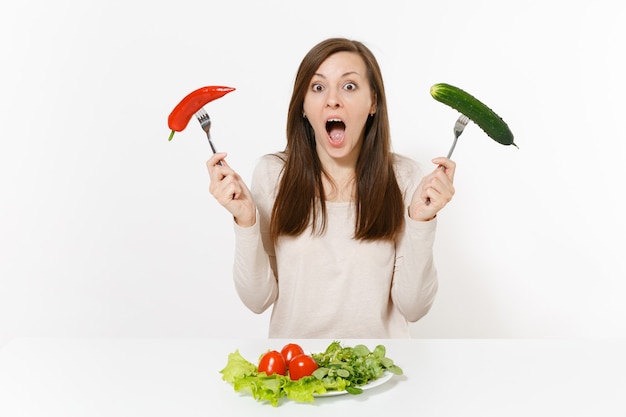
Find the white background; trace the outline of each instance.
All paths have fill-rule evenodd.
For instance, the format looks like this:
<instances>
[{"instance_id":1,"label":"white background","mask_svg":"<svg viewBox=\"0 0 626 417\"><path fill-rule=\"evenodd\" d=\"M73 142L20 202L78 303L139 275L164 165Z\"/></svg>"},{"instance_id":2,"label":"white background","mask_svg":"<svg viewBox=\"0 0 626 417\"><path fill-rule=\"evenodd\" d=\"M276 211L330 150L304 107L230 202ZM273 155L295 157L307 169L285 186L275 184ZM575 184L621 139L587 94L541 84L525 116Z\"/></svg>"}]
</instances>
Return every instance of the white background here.
<instances>
[{"instance_id":1,"label":"white background","mask_svg":"<svg viewBox=\"0 0 626 417\"><path fill-rule=\"evenodd\" d=\"M426 164L449 149L456 112L429 97L429 86L442 81L462 87L496 110L512 128L520 149L499 145L470 123L453 154L457 162L456 197L440 215L435 253L440 275L440 290L432 312L411 328L415 338L564 338L626 336L625 204L623 198L625 136L624 121L624 13L621 1L527 1L523 2L442 0L437 2L391 1L175 1L3 1L0 16L0 346L18 336L124 337L129 336L266 337L269 311L259 316L247 311L234 292L231 275L233 232L229 214L210 197L205 162L211 151L196 121L168 143L167 115L185 94L203 85L230 85L238 90L208 105L217 147L229 153L229 162L248 182L259 155L283 149L286 113L296 69L304 54L316 43L333 35L363 40L377 55L385 77L395 150Z\"/></svg>"}]
</instances>

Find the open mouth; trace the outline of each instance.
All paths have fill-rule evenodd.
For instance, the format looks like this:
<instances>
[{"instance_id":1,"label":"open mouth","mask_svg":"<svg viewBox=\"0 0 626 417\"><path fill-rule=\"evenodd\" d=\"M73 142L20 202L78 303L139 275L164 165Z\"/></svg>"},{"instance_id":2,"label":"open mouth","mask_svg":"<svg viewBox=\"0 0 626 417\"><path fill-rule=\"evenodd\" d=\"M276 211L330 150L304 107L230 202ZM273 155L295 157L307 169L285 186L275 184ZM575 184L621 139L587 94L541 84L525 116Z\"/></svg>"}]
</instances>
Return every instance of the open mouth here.
<instances>
[{"instance_id":1,"label":"open mouth","mask_svg":"<svg viewBox=\"0 0 626 417\"><path fill-rule=\"evenodd\" d=\"M329 119L326 123L326 130L331 141L331 142L338 143L342 141L345 135L345 131L346 127L344 122L339 119Z\"/></svg>"}]
</instances>

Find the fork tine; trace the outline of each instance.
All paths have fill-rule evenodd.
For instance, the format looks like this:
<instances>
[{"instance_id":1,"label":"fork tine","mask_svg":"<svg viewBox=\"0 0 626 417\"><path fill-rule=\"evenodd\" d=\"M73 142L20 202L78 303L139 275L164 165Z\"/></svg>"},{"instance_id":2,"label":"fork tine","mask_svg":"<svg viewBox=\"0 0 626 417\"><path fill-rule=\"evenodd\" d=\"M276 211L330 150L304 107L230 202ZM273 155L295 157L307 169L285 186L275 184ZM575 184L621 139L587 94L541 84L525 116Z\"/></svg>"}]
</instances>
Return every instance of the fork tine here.
<instances>
[{"instance_id":1,"label":"fork tine","mask_svg":"<svg viewBox=\"0 0 626 417\"><path fill-rule=\"evenodd\" d=\"M464 131L464 129L467 125L470 119L466 116L462 114L456 121L454 127L454 132L457 137Z\"/></svg>"},{"instance_id":2,"label":"fork tine","mask_svg":"<svg viewBox=\"0 0 626 417\"><path fill-rule=\"evenodd\" d=\"M208 118L208 114L204 108L202 106L195 114L196 117L199 118Z\"/></svg>"}]
</instances>

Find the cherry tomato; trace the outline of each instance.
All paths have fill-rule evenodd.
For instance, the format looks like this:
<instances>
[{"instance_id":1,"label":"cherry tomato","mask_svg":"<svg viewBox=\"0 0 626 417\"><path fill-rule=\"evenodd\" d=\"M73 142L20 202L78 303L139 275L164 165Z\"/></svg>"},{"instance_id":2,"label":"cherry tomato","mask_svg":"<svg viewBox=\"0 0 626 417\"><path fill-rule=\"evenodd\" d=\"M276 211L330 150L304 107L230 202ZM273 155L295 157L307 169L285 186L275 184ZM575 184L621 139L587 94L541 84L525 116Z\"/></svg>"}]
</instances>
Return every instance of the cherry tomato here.
<instances>
[{"instance_id":1,"label":"cherry tomato","mask_svg":"<svg viewBox=\"0 0 626 417\"><path fill-rule=\"evenodd\" d=\"M318 367L317 363L311 356L304 354L300 354L291 359L289 363L289 376L291 380L297 380L301 378L306 376L310 376Z\"/></svg>"},{"instance_id":2,"label":"cherry tomato","mask_svg":"<svg viewBox=\"0 0 626 417\"><path fill-rule=\"evenodd\" d=\"M292 358L300 354L304 354L304 349L303 351L302 347L297 344L293 343L289 343L282 348L281 353L288 367L288 365Z\"/></svg>"},{"instance_id":3,"label":"cherry tomato","mask_svg":"<svg viewBox=\"0 0 626 417\"><path fill-rule=\"evenodd\" d=\"M286 375L286 365L283 357L280 352L274 350L266 353L262 356L259 362L258 369L259 372L265 372L268 376L274 374Z\"/></svg>"}]
</instances>

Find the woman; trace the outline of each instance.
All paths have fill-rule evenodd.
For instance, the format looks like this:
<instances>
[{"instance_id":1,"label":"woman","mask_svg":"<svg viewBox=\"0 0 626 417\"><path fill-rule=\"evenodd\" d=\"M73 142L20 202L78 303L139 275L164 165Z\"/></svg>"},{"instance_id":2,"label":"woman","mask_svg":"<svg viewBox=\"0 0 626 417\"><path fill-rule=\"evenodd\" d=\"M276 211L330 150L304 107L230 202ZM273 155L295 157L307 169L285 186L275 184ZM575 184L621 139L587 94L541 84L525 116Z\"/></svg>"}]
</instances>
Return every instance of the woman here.
<instances>
[{"instance_id":1,"label":"woman","mask_svg":"<svg viewBox=\"0 0 626 417\"><path fill-rule=\"evenodd\" d=\"M333 37L320 43L305 56L298 70L288 113L287 144L284 151L262 157L254 172L251 191L225 160L226 153L216 153L207 163L211 181L210 192L234 217L236 238L234 278L238 294L247 307L259 314L273 304L269 334L270 338L409 338L409 322L417 321L429 311L437 290L437 276L433 261L433 248L436 226L436 214L452 199L455 163L445 158L434 158L435 170L422 178L417 162L391 152L390 133L384 87L380 68L372 52L360 42Z\"/></svg>"}]
</instances>

